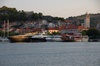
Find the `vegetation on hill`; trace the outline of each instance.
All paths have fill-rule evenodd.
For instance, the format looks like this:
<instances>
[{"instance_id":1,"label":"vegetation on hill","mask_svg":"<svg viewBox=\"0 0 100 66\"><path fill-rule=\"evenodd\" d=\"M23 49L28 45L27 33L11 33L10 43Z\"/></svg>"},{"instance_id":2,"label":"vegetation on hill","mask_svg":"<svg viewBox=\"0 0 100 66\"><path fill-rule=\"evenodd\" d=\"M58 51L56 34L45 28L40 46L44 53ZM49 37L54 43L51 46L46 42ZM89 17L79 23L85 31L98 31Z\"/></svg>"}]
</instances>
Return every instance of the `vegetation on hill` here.
<instances>
[{"instance_id":1,"label":"vegetation on hill","mask_svg":"<svg viewBox=\"0 0 100 66\"><path fill-rule=\"evenodd\" d=\"M42 13L31 13L30 15L24 11L23 10L21 11L17 11L16 8L9 8L5 6L4 6L0 8L0 18L1 16L0 20L1 22L5 20L9 20L8 19L11 21L22 21L33 20L42 19L42 15L43 17Z\"/></svg>"},{"instance_id":2,"label":"vegetation on hill","mask_svg":"<svg viewBox=\"0 0 100 66\"><path fill-rule=\"evenodd\" d=\"M50 16L46 16L41 13L34 13L33 11L29 12L27 12L23 10L19 11L15 8L12 8L4 6L0 8L0 23L2 24L4 21L5 19L7 21L9 18L10 22L17 21L33 21L41 19L44 19L48 21L49 22L54 22L58 20L64 20L64 18L62 17L56 17ZM90 14L90 19L91 27L94 27L94 29L99 22L100 24L100 13L96 13L98 14ZM84 22L85 14L82 15L73 17L66 18L69 20L72 20L74 24L78 25L82 25L80 24Z\"/></svg>"},{"instance_id":3,"label":"vegetation on hill","mask_svg":"<svg viewBox=\"0 0 100 66\"><path fill-rule=\"evenodd\" d=\"M7 20L9 19L12 23L12 21L32 21L41 19L45 19L49 21L56 20L64 20L64 18L60 17L44 16L42 13L34 13L33 11L31 12L27 12L23 10L19 11L15 8L11 8L4 6L0 8L0 22L4 22L2 21Z\"/></svg>"}]
</instances>

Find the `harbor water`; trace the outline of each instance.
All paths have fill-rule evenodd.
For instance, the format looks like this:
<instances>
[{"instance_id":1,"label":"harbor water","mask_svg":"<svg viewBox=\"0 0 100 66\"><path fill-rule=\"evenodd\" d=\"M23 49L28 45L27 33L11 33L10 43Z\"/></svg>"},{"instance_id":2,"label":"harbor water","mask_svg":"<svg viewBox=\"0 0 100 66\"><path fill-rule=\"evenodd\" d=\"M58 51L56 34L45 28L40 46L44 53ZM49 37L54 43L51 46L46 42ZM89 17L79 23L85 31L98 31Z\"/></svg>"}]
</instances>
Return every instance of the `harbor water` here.
<instances>
[{"instance_id":1,"label":"harbor water","mask_svg":"<svg viewBox=\"0 0 100 66\"><path fill-rule=\"evenodd\" d=\"M39 42L35 43L13 43L4 42L0 43L0 66L100 66L100 42L43 42L37 43Z\"/></svg>"}]
</instances>

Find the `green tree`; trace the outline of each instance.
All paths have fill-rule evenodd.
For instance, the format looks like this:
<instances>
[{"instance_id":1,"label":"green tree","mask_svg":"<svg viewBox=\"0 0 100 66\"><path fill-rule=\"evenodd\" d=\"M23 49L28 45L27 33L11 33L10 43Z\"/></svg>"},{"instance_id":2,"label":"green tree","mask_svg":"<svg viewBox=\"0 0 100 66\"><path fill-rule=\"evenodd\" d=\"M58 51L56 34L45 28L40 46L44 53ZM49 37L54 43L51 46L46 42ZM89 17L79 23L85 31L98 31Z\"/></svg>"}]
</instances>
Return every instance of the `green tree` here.
<instances>
[{"instance_id":1,"label":"green tree","mask_svg":"<svg viewBox=\"0 0 100 66\"><path fill-rule=\"evenodd\" d=\"M90 29L85 33L92 39L100 38L100 31L96 29Z\"/></svg>"},{"instance_id":2,"label":"green tree","mask_svg":"<svg viewBox=\"0 0 100 66\"><path fill-rule=\"evenodd\" d=\"M22 10L23 11L19 11L18 14L18 20L21 21L26 21L27 19L26 13Z\"/></svg>"},{"instance_id":3,"label":"green tree","mask_svg":"<svg viewBox=\"0 0 100 66\"><path fill-rule=\"evenodd\" d=\"M49 33L48 31L47 35L51 35L50 31Z\"/></svg>"},{"instance_id":4,"label":"green tree","mask_svg":"<svg viewBox=\"0 0 100 66\"><path fill-rule=\"evenodd\" d=\"M4 6L0 8L0 21L8 20L9 18L10 21L14 21L16 18L16 14L18 14L17 10L15 9L17 8L9 8L5 6Z\"/></svg>"},{"instance_id":5,"label":"green tree","mask_svg":"<svg viewBox=\"0 0 100 66\"><path fill-rule=\"evenodd\" d=\"M87 30L84 30L81 32L83 36L86 35L87 35Z\"/></svg>"},{"instance_id":6,"label":"green tree","mask_svg":"<svg viewBox=\"0 0 100 66\"><path fill-rule=\"evenodd\" d=\"M42 19L43 15L42 13L37 14L39 15L39 19Z\"/></svg>"},{"instance_id":7,"label":"green tree","mask_svg":"<svg viewBox=\"0 0 100 66\"><path fill-rule=\"evenodd\" d=\"M60 35L62 33L58 32L51 32L53 33L48 32L47 35Z\"/></svg>"},{"instance_id":8,"label":"green tree","mask_svg":"<svg viewBox=\"0 0 100 66\"><path fill-rule=\"evenodd\" d=\"M60 17L54 17L53 20L64 20L64 18Z\"/></svg>"}]
</instances>

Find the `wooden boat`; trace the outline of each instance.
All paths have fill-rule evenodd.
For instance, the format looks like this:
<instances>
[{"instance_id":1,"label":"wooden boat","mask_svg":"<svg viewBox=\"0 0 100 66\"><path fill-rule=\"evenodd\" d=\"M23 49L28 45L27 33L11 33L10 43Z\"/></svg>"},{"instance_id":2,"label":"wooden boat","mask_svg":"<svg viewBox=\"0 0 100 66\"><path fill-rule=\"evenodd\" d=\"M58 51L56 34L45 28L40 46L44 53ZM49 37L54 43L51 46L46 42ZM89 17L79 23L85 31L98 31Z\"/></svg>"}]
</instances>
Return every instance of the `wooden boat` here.
<instances>
[{"instance_id":1,"label":"wooden boat","mask_svg":"<svg viewBox=\"0 0 100 66\"><path fill-rule=\"evenodd\" d=\"M29 38L28 40L29 36L32 36L38 33L36 32L32 33L27 33L23 35L18 35L6 37L8 38L10 42L29 42Z\"/></svg>"},{"instance_id":2,"label":"wooden boat","mask_svg":"<svg viewBox=\"0 0 100 66\"><path fill-rule=\"evenodd\" d=\"M24 35L18 35L16 36L11 36L6 38L8 38L10 42L28 42L28 39L27 41L28 37Z\"/></svg>"}]
</instances>

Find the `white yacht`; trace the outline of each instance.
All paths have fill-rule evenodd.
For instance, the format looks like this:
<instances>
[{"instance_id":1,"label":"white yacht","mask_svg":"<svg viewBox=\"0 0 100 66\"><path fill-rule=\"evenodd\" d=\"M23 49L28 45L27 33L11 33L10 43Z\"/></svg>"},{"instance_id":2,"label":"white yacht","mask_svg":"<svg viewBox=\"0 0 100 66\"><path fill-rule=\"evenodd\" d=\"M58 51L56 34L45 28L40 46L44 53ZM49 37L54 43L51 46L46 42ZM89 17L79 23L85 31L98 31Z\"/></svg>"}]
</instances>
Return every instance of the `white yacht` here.
<instances>
[{"instance_id":1,"label":"white yacht","mask_svg":"<svg viewBox=\"0 0 100 66\"><path fill-rule=\"evenodd\" d=\"M40 34L36 34L36 35L29 37L29 41L32 42L47 42L45 41L50 42L58 42L62 41L61 37L63 36L57 35L52 35Z\"/></svg>"},{"instance_id":2,"label":"white yacht","mask_svg":"<svg viewBox=\"0 0 100 66\"><path fill-rule=\"evenodd\" d=\"M46 37L47 42L48 41L57 42L61 42L62 41L61 37L63 36L57 35L48 35L48 37Z\"/></svg>"}]
</instances>

